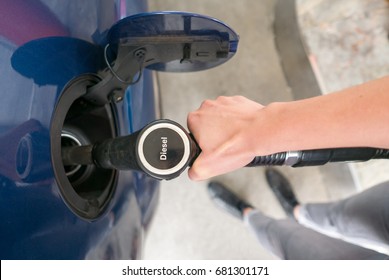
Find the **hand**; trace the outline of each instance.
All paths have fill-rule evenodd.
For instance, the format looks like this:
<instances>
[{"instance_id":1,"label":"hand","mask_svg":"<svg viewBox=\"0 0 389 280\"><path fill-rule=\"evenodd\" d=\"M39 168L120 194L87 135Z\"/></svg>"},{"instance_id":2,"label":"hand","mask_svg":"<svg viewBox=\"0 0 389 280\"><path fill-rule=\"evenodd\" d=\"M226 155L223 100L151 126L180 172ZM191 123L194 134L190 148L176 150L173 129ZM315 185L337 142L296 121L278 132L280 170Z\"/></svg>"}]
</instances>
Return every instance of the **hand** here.
<instances>
[{"instance_id":1,"label":"hand","mask_svg":"<svg viewBox=\"0 0 389 280\"><path fill-rule=\"evenodd\" d=\"M202 150L201 153L189 170L189 177L193 180L203 180L218 175L229 172L247 165L255 156L255 139L253 139L254 122L258 121L260 111L265 107L242 96L236 96L232 97L218 97L215 101L209 100L204 101L198 110L191 112L188 116L188 127Z\"/></svg>"}]
</instances>

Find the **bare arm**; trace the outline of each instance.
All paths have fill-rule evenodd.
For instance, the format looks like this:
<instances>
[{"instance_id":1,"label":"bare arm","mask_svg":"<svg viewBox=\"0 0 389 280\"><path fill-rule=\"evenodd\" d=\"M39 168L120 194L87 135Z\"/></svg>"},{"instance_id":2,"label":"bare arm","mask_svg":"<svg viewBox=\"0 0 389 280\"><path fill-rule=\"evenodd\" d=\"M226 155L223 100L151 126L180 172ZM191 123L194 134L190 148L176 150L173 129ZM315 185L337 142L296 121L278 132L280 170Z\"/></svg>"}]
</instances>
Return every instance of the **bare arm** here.
<instances>
[{"instance_id":1,"label":"bare arm","mask_svg":"<svg viewBox=\"0 0 389 280\"><path fill-rule=\"evenodd\" d=\"M242 97L221 97L214 101L205 101L200 108L188 115L188 127L195 137L203 151L189 171L190 178L194 180L201 180L237 169L247 164L257 155L265 155L281 151L344 147L372 147L389 148L389 76L373 81L335 93L293 102L275 103L264 106Z\"/></svg>"}]
</instances>

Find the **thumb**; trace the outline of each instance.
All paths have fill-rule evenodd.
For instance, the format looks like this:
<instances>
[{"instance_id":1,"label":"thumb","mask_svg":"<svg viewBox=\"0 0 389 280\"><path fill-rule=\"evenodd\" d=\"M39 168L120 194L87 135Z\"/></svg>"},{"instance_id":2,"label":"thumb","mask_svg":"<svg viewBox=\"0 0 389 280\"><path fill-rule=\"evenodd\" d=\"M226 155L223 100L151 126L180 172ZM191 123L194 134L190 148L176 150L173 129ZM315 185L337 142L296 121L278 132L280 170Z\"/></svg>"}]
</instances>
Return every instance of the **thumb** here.
<instances>
[{"instance_id":1,"label":"thumb","mask_svg":"<svg viewBox=\"0 0 389 280\"><path fill-rule=\"evenodd\" d=\"M230 172L245 166L253 160L253 156L249 155L239 155L231 157L222 156L218 156L217 152L210 153L206 153L202 152L194 162L192 166L188 171L188 175L190 179L196 181L205 180L215 176Z\"/></svg>"},{"instance_id":2,"label":"thumb","mask_svg":"<svg viewBox=\"0 0 389 280\"><path fill-rule=\"evenodd\" d=\"M208 160L206 154L202 151L188 171L188 175L191 180L196 181L204 180L209 178L212 177L212 168L209 168L206 163Z\"/></svg>"}]
</instances>

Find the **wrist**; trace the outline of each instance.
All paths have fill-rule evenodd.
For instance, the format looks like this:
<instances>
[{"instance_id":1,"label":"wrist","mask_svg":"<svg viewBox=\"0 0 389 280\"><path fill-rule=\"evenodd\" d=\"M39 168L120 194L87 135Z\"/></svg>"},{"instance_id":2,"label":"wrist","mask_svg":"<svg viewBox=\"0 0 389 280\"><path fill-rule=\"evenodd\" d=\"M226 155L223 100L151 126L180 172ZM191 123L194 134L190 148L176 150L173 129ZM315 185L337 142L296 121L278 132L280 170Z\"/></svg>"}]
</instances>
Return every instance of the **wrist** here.
<instances>
[{"instance_id":1,"label":"wrist","mask_svg":"<svg viewBox=\"0 0 389 280\"><path fill-rule=\"evenodd\" d=\"M289 104L285 102L274 102L266 106L258 112L257 118L255 118L253 128L251 129L250 142L250 146L252 151L255 156L260 155L266 155L278 152L285 151L287 146L286 144L288 136L285 132L285 123L286 125L288 107L285 105Z\"/></svg>"}]
</instances>

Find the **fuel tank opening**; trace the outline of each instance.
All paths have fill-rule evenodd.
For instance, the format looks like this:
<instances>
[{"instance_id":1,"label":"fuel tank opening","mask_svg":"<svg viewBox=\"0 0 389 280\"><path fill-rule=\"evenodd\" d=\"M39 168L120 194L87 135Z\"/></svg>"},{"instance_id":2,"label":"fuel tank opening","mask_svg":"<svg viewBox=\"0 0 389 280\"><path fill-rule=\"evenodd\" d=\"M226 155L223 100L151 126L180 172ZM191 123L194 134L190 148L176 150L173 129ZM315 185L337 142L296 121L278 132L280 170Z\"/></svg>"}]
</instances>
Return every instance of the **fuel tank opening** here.
<instances>
[{"instance_id":1,"label":"fuel tank opening","mask_svg":"<svg viewBox=\"0 0 389 280\"><path fill-rule=\"evenodd\" d=\"M65 87L57 104L52 121L50 133L52 163L57 184L62 196L69 207L74 213L83 218L89 220L94 220L103 214L109 204L116 187L117 175L117 171L102 169L93 165L85 165L81 164L65 166L62 159L62 154L64 149L74 146L82 146L102 141L117 136L115 112L116 108L115 105L107 104L100 106L92 104L83 98L88 88L94 85L100 81L98 77L93 75L85 75L74 79Z\"/></svg>"},{"instance_id":2,"label":"fuel tank opening","mask_svg":"<svg viewBox=\"0 0 389 280\"><path fill-rule=\"evenodd\" d=\"M61 146L62 148L67 147L81 146L81 142L73 135L65 131L64 130L61 134ZM75 174L82 169L82 165L74 165L72 166L64 166L66 174L69 177Z\"/></svg>"}]
</instances>

